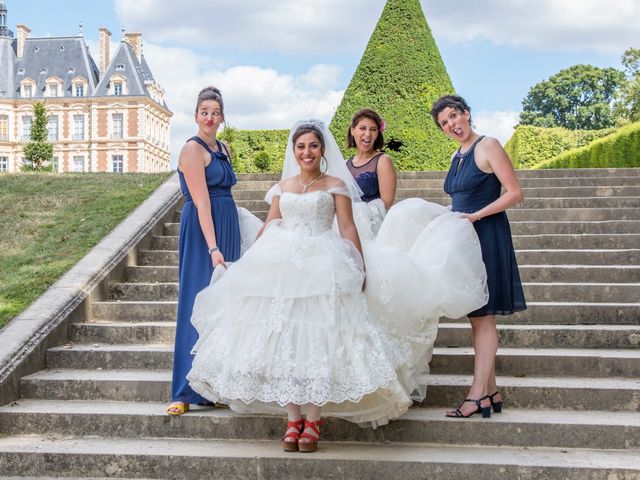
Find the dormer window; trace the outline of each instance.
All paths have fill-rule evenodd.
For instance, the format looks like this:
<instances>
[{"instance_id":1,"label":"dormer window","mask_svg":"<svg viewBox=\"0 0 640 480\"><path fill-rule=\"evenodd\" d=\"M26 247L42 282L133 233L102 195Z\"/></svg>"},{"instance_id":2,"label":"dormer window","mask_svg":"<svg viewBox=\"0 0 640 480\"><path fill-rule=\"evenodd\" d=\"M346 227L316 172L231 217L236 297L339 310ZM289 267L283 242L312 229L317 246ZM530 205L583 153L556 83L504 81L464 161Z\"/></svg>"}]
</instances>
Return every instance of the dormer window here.
<instances>
[{"instance_id":1,"label":"dormer window","mask_svg":"<svg viewBox=\"0 0 640 480\"><path fill-rule=\"evenodd\" d=\"M81 76L77 76L72 81L72 92L73 96L78 97L84 97L86 94L88 88L88 84L86 79Z\"/></svg>"},{"instance_id":2,"label":"dormer window","mask_svg":"<svg viewBox=\"0 0 640 480\"><path fill-rule=\"evenodd\" d=\"M46 82L46 96L51 97L57 97L62 96L62 89L63 83L61 79L57 77L49 77Z\"/></svg>"},{"instance_id":3,"label":"dormer window","mask_svg":"<svg viewBox=\"0 0 640 480\"><path fill-rule=\"evenodd\" d=\"M20 83L20 96L23 98L32 98L36 90L36 83L30 78L24 78Z\"/></svg>"},{"instance_id":4,"label":"dormer window","mask_svg":"<svg viewBox=\"0 0 640 480\"><path fill-rule=\"evenodd\" d=\"M126 77L119 74L111 76L108 86L108 95L121 96L128 94L127 87Z\"/></svg>"}]
</instances>

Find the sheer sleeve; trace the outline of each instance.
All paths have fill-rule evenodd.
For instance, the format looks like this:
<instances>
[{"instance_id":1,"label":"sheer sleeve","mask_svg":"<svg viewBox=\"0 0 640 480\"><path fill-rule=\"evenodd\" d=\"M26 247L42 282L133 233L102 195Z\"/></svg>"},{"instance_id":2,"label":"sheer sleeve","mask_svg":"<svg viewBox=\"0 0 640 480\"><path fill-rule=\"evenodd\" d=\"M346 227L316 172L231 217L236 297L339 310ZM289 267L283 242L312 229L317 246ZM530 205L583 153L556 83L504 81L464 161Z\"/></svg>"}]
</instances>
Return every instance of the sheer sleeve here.
<instances>
[{"instance_id":1,"label":"sheer sleeve","mask_svg":"<svg viewBox=\"0 0 640 480\"><path fill-rule=\"evenodd\" d=\"M265 196L265 202L271 205L273 197L280 196L282 195L282 190L280 186L279 182L275 184L268 190L268 191Z\"/></svg>"},{"instance_id":2,"label":"sheer sleeve","mask_svg":"<svg viewBox=\"0 0 640 480\"><path fill-rule=\"evenodd\" d=\"M350 198L351 198L351 192L343 185L339 186L335 186L328 189L327 192L333 194L346 196Z\"/></svg>"}]
</instances>

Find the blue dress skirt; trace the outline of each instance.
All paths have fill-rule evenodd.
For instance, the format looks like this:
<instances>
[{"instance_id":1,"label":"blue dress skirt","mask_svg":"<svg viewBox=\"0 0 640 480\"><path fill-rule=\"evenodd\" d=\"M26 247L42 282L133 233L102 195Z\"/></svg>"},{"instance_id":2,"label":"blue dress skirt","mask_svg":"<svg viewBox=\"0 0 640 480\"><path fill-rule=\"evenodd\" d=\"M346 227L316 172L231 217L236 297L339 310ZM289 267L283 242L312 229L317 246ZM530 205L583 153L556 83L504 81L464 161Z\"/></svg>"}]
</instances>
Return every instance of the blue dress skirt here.
<instances>
[{"instance_id":1,"label":"blue dress skirt","mask_svg":"<svg viewBox=\"0 0 640 480\"><path fill-rule=\"evenodd\" d=\"M207 245L199 223L197 210L190 195L183 173L178 171L181 189L184 196L184 202L180 222L179 251L179 289L172 386L172 401L192 404L197 403L207 403L208 401L193 391L188 383L186 377L192 366L193 356L191 351L198 338L197 332L190 322L195 296L210 283L213 268ZM229 159L224 152L222 144L218 141L218 151L212 151L204 141L198 137L193 137L188 141L196 141L211 154L211 161L205 169L205 177L211 201L211 210L217 243L226 261L236 261L240 255L240 233L237 209L231 193L231 187L236 184L237 180Z\"/></svg>"},{"instance_id":2,"label":"blue dress skirt","mask_svg":"<svg viewBox=\"0 0 640 480\"><path fill-rule=\"evenodd\" d=\"M489 298L487 305L470 313L468 317L476 317L488 315L507 315L527 309L519 273L508 220L505 211L482 218L473 224L480 241L483 261L486 269ZM501 193L501 183L495 174L483 172L476 166L474 153L476 145L484 137L480 137L466 153L462 154L458 151L454 157L449 171L445 179L444 190L452 197L452 210L465 213L473 213L498 199Z\"/></svg>"}]
</instances>

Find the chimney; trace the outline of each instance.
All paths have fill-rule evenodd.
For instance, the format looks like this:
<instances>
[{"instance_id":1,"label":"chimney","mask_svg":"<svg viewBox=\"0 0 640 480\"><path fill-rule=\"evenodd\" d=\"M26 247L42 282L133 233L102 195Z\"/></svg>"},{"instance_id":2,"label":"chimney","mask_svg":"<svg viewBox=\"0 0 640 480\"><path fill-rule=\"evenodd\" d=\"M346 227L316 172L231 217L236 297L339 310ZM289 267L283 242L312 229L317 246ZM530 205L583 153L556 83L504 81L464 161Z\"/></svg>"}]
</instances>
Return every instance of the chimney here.
<instances>
[{"instance_id":1,"label":"chimney","mask_svg":"<svg viewBox=\"0 0 640 480\"><path fill-rule=\"evenodd\" d=\"M23 56L25 43L30 34L31 30L23 24L17 24L17 51L16 53L18 58L22 58Z\"/></svg>"},{"instance_id":2,"label":"chimney","mask_svg":"<svg viewBox=\"0 0 640 480\"><path fill-rule=\"evenodd\" d=\"M101 27L99 30L99 70L100 74L104 74L109 64L110 58L110 41L111 33L106 27Z\"/></svg>"},{"instance_id":3,"label":"chimney","mask_svg":"<svg viewBox=\"0 0 640 480\"><path fill-rule=\"evenodd\" d=\"M132 46L135 52L138 61L141 61L142 53L142 33L125 33L125 37L128 44Z\"/></svg>"}]
</instances>

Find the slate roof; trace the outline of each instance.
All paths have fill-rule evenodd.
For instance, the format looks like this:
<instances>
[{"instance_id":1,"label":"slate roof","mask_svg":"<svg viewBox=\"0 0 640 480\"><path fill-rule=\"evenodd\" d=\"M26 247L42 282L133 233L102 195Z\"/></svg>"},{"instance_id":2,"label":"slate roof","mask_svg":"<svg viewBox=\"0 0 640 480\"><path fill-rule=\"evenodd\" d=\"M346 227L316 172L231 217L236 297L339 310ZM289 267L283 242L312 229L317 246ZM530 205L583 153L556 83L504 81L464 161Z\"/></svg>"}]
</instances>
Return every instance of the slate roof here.
<instances>
[{"instance_id":1,"label":"slate roof","mask_svg":"<svg viewBox=\"0 0 640 480\"><path fill-rule=\"evenodd\" d=\"M19 86L21 81L26 78L30 78L36 82L36 88L33 97L40 98L44 96L46 87L46 80L51 77L59 77L63 82L61 96L72 96L72 80L77 77L83 77L89 84L89 95L94 91L99 79L98 69L89 52L83 37L78 36L74 37L62 37L28 38L25 42L23 57L17 60L13 96L20 97Z\"/></svg>"}]
</instances>

